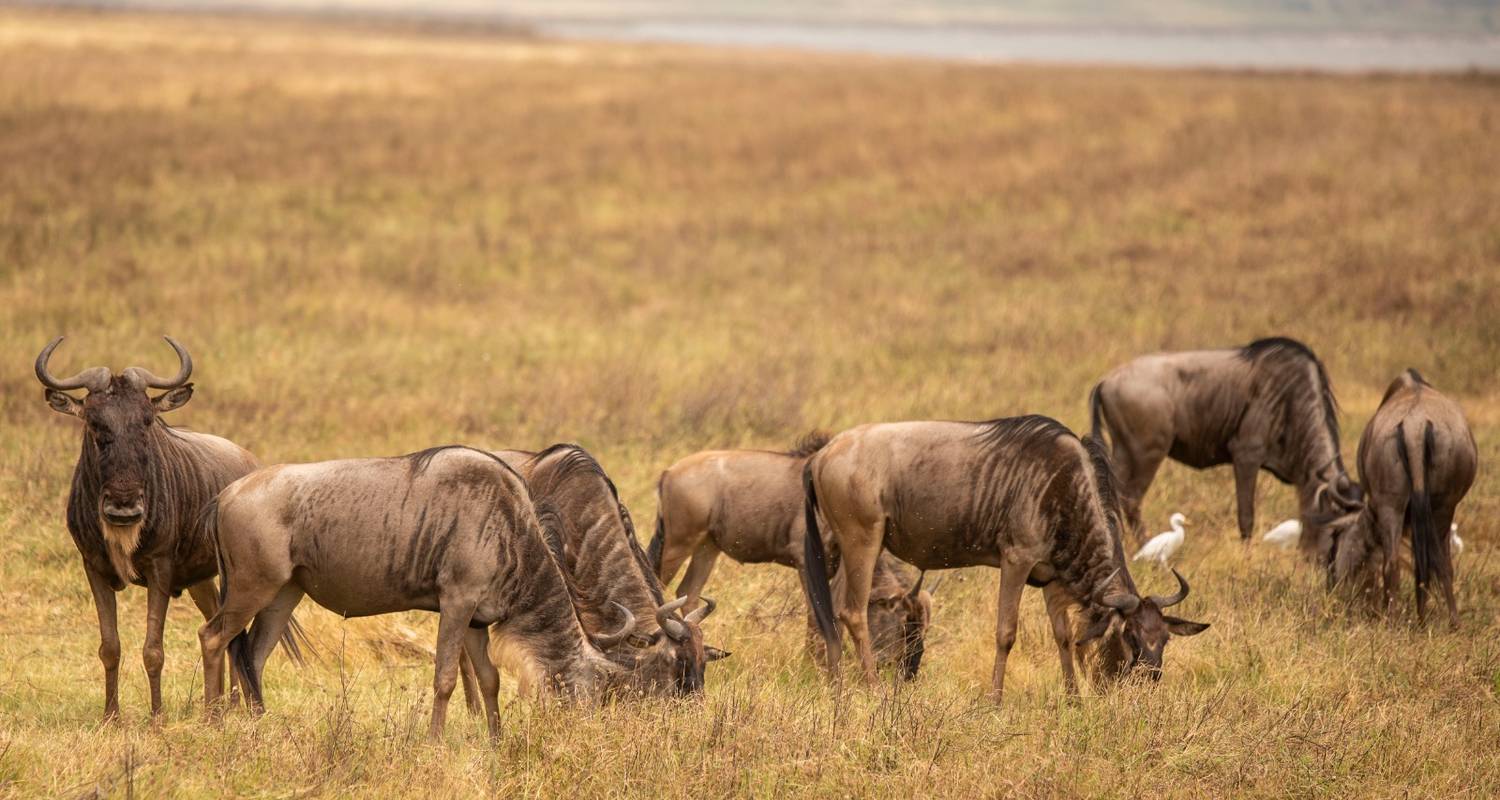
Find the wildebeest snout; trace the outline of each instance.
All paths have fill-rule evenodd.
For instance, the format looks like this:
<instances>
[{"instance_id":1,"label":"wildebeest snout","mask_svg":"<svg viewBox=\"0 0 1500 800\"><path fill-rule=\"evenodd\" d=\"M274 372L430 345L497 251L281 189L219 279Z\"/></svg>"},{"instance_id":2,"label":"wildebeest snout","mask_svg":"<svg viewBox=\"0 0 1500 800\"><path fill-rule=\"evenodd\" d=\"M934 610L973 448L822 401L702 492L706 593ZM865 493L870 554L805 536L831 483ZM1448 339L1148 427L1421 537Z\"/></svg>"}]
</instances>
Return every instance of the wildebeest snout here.
<instances>
[{"instance_id":1,"label":"wildebeest snout","mask_svg":"<svg viewBox=\"0 0 1500 800\"><path fill-rule=\"evenodd\" d=\"M142 488L137 487L107 487L101 495L100 512L106 521L115 525L130 525L141 521L145 513L144 492Z\"/></svg>"}]
</instances>

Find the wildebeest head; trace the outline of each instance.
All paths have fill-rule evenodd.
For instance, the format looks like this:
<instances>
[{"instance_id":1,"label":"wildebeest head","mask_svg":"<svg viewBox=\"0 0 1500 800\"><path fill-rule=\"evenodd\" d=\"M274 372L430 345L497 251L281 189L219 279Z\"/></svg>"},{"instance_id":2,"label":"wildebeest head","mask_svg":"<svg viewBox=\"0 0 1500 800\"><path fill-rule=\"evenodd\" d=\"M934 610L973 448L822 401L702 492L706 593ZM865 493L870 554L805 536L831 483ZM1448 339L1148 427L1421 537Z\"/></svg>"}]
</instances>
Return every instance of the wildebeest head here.
<instances>
[{"instance_id":1,"label":"wildebeest head","mask_svg":"<svg viewBox=\"0 0 1500 800\"><path fill-rule=\"evenodd\" d=\"M98 493L98 514L104 531L132 537L146 518L152 454L150 435L159 415L184 405L192 395L192 384L188 383L193 368L191 357L179 343L169 337L164 337L180 358L180 369L174 377L162 378L141 367L128 367L116 376L106 367L92 367L62 380L48 372L49 357L64 337L57 337L42 350L35 363L36 378L46 387L45 398L52 409L84 420L84 480L93 483ZM87 390L82 400L66 393L79 389ZM147 389L165 389L164 393L151 398Z\"/></svg>"},{"instance_id":2,"label":"wildebeest head","mask_svg":"<svg viewBox=\"0 0 1500 800\"><path fill-rule=\"evenodd\" d=\"M879 660L885 662L896 662L900 664L903 678L910 680L916 678L925 649L925 631L930 620L932 602L930 594L922 589L923 576L919 575L917 580L909 590L901 591L898 583L891 586L897 591L871 594L868 607L868 624L873 647Z\"/></svg>"},{"instance_id":3,"label":"wildebeest head","mask_svg":"<svg viewBox=\"0 0 1500 800\"><path fill-rule=\"evenodd\" d=\"M1380 563L1383 546L1375 531L1373 518L1364 505L1356 509L1329 519L1322 520L1329 539L1327 552L1322 554L1326 571L1329 590L1344 584L1356 593L1369 592L1375 588L1375 566Z\"/></svg>"},{"instance_id":4,"label":"wildebeest head","mask_svg":"<svg viewBox=\"0 0 1500 800\"><path fill-rule=\"evenodd\" d=\"M657 608L655 616L660 629L645 642L644 651L637 658L637 672L642 690L679 695L699 694L703 691L705 667L708 662L728 657L730 653L705 644L700 624L715 610L716 602L704 595L702 607L679 617L679 612L690 598L684 597L668 602Z\"/></svg>"},{"instance_id":5,"label":"wildebeest head","mask_svg":"<svg viewBox=\"0 0 1500 800\"><path fill-rule=\"evenodd\" d=\"M1210 624L1190 621L1163 614L1163 610L1181 602L1189 593L1189 584L1174 568L1173 573L1179 584L1178 592L1170 596L1150 596L1142 598L1127 592L1120 592L1098 599L1098 605L1105 611L1096 614L1078 644L1082 646L1100 639L1096 674L1107 679L1119 679L1130 675L1138 669L1152 680L1160 680L1165 647L1171 636L1191 636L1206 630Z\"/></svg>"}]
</instances>

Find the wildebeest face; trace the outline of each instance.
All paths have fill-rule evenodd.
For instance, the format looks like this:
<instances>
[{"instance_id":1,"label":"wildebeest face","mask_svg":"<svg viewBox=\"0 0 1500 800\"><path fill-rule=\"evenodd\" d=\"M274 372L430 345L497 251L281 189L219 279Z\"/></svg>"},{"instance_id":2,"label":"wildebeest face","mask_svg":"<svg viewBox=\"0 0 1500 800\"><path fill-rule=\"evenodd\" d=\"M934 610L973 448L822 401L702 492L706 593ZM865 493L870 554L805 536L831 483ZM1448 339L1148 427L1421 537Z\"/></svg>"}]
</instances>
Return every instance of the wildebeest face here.
<instances>
[{"instance_id":1,"label":"wildebeest face","mask_svg":"<svg viewBox=\"0 0 1500 800\"><path fill-rule=\"evenodd\" d=\"M1098 674L1106 679L1120 679L1137 673L1154 680L1160 680L1165 648L1171 636L1191 636L1206 630L1210 624L1190 621L1164 614L1162 610L1183 601L1190 589L1184 578L1174 568L1173 573L1179 583L1179 592L1167 597L1129 598L1130 602L1113 601L1114 609L1097 616L1078 644L1082 645L1103 638L1099 647Z\"/></svg>"},{"instance_id":2,"label":"wildebeest face","mask_svg":"<svg viewBox=\"0 0 1500 800\"><path fill-rule=\"evenodd\" d=\"M646 677L647 682L674 695L694 695L703 692L706 663L728 657L730 653L705 645L700 624L717 606L712 599L704 596L704 606L678 618L674 613L682 608L688 598L681 598L661 606L656 614L660 629L650 645L651 653L647 658L654 664L661 666L649 671L655 674Z\"/></svg>"},{"instance_id":3,"label":"wildebeest face","mask_svg":"<svg viewBox=\"0 0 1500 800\"><path fill-rule=\"evenodd\" d=\"M46 388L45 397L52 410L80 418L85 424L84 439L87 456L93 460L93 478L99 482L99 516L106 525L124 528L141 524L146 514L147 479L150 473L150 434L159 414L178 408L190 399L193 385L185 382L191 371L191 360L177 343L168 338L183 363L177 377L164 380L139 367L129 367L117 376L102 366L89 369L62 381L49 374L46 365L52 351L61 340L61 336L42 351L36 362L36 374ZM166 388L166 392L152 399L147 393L147 388ZM82 401L66 392L82 388L88 390Z\"/></svg>"},{"instance_id":4,"label":"wildebeest face","mask_svg":"<svg viewBox=\"0 0 1500 800\"><path fill-rule=\"evenodd\" d=\"M910 680L916 678L925 649L925 630L930 620L931 608L931 595L920 589L920 580L909 592L883 597L871 597L868 608L868 624L873 647L879 661L899 663L904 679Z\"/></svg>"}]
</instances>

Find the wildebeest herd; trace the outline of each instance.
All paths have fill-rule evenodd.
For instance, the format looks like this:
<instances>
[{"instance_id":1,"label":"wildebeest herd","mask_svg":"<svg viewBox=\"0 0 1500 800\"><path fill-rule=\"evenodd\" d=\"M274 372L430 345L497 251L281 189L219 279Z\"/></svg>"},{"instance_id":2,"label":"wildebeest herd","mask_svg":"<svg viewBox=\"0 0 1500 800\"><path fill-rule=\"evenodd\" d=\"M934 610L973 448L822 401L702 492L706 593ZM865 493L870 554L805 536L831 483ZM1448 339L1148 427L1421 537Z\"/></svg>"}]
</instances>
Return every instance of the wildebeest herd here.
<instances>
[{"instance_id":1,"label":"wildebeest herd","mask_svg":"<svg viewBox=\"0 0 1500 800\"><path fill-rule=\"evenodd\" d=\"M498 664L516 677L522 692L591 698L622 693L686 696L703 691L706 664L729 654L706 643L702 625L716 605L702 592L720 553L745 563L775 563L798 570L809 607L810 650L836 677L846 630L869 682L886 662L910 679L918 673L934 599L923 587L924 572L985 564L1000 571L992 699L1000 701L1024 586L1041 588L1067 689L1077 692L1076 664L1103 683L1133 675L1160 678L1168 638L1195 635L1209 626L1164 613L1189 595L1189 582L1173 569L1179 588L1170 596L1141 596L1129 571L1123 542L1142 537L1141 500L1165 457L1197 468L1233 464L1241 537L1254 528L1254 480L1262 469L1298 489L1302 553L1327 573L1328 586L1357 596L1383 593L1387 614L1395 609L1404 548L1409 548L1419 616L1425 621L1427 592L1436 580L1454 626L1459 625L1448 527L1476 472L1476 447L1461 410L1411 369L1394 380L1359 443L1359 483L1349 477L1340 454L1338 411L1326 367L1307 346L1287 338L1262 339L1239 348L1147 355L1111 371L1087 396L1092 431L1080 437L1052 418L1032 415L977 422L919 421L863 425L832 436L812 433L788 453L724 449L689 455L661 473L654 534L645 552L613 483L593 455L570 443L529 452L445 445L402 456L267 466L226 438L171 427L161 417L191 399L193 361L185 348L167 336L181 366L169 379L135 366L116 374L97 366L59 380L47 367L61 336L43 348L34 366L50 407L85 422L65 516L98 609L107 719L116 716L120 652L114 594L131 582L148 589L144 658L154 718L161 713L162 636L168 602L186 589L207 620L200 631L207 714L223 708L226 651L233 685L257 712L263 710L262 669L278 643L299 660L301 635L292 614L304 596L345 617L424 609L439 613L431 736L442 734L449 698L462 677L471 708L482 708L492 734L498 729ZM664 592L686 561L686 574L670 602Z\"/></svg>"}]
</instances>

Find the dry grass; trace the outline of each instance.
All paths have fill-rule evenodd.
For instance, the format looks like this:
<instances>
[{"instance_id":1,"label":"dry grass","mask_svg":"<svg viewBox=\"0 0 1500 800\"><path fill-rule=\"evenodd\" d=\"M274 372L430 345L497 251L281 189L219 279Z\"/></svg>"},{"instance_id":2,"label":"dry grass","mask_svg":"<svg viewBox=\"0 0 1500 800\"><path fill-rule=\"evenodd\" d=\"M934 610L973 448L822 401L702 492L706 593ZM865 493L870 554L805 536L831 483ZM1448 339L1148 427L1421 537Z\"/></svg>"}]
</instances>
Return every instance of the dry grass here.
<instances>
[{"instance_id":1,"label":"dry grass","mask_svg":"<svg viewBox=\"0 0 1500 800\"><path fill-rule=\"evenodd\" d=\"M1500 85L1492 78L1359 78L1005 68L351 31L298 24L4 11L0 22L0 329L9 351L0 397L0 793L12 795L270 796L685 795L1495 796L1500 793L1499 482L1488 468L1460 511L1462 631L1425 631L1342 612L1292 558L1234 542L1230 475L1167 467L1146 507L1152 521L1183 509L1193 523L1181 564L1196 586L1184 612L1215 627L1170 647L1164 683L1067 701L1037 598L1028 597L1004 707L980 701L991 663L995 574L970 569L942 586L924 675L917 683L835 697L801 656L802 622L794 575L773 568L719 567L711 640L736 654L712 669L705 702L642 702L583 709L511 703L495 747L460 713L442 747L423 744L432 621L421 615L346 622L304 606L324 660L300 671L275 658L268 673L269 716L207 727L198 720L197 614L180 602L169 619L165 729L150 731L138 657L145 593L122 595L124 723L100 728L101 688L91 601L60 518L79 429L44 406L28 365L48 337L69 333L55 369L171 361L159 333L177 335L198 358L197 397L175 421L235 438L271 461L398 453L450 441L513 447L576 439L600 456L639 520L650 520L656 472L684 453L711 446L790 444L803 429L899 418L984 418L1036 410L1081 427L1087 389L1107 367L1145 350L1239 343L1270 332L1305 338L1328 360L1345 408L1347 453L1395 372L1412 364L1466 405L1487 464L1500 457ZM1292 513L1292 492L1263 481L1261 528ZM1152 590L1170 580L1138 569Z\"/></svg>"}]
</instances>

